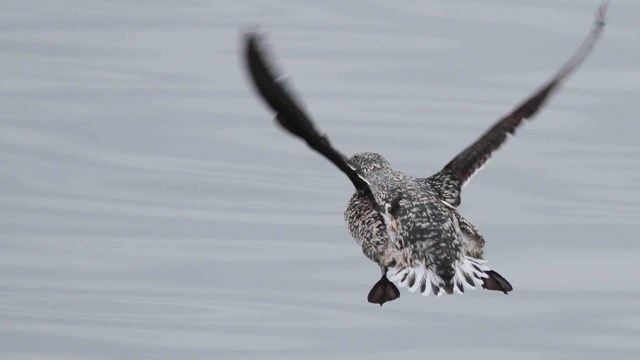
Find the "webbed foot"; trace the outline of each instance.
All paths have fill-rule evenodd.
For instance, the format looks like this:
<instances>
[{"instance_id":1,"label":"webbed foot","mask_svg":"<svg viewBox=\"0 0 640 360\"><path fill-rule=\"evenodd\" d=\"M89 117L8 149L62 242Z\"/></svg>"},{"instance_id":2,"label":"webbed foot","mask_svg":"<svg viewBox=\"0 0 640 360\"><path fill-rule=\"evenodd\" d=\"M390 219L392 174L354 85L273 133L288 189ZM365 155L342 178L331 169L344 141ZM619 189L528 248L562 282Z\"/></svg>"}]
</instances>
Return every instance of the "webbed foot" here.
<instances>
[{"instance_id":1,"label":"webbed foot","mask_svg":"<svg viewBox=\"0 0 640 360\"><path fill-rule=\"evenodd\" d=\"M488 276L488 278L483 279L483 288L489 290L494 290L501 291L505 294L513 290L512 285L503 277L495 271L490 270L490 271L485 272Z\"/></svg>"},{"instance_id":2,"label":"webbed foot","mask_svg":"<svg viewBox=\"0 0 640 360\"><path fill-rule=\"evenodd\" d=\"M400 297L400 293L398 289L391 281L387 279L386 274L383 274L382 278L376 283L370 291L368 295L368 300L370 303L379 304L381 307L385 302L392 301Z\"/></svg>"}]
</instances>

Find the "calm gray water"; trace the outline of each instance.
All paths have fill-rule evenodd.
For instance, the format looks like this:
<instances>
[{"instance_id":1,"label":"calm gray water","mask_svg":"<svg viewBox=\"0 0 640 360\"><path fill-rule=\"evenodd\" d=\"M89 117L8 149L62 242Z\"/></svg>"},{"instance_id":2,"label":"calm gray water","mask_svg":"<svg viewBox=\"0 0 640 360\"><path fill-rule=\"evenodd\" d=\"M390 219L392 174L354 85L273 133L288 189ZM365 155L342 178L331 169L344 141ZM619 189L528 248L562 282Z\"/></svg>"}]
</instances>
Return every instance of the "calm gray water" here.
<instances>
[{"instance_id":1,"label":"calm gray water","mask_svg":"<svg viewBox=\"0 0 640 360\"><path fill-rule=\"evenodd\" d=\"M426 298L403 291L402 298L381 308L366 303L366 294L379 276L378 267L363 256L343 225L342 212L352 191L351 184L326 161L275 127L270 114L252 93L238 60L241 31L259 25L269 31L269 42L316 120L344 153L370 150L382 153L399 169L423 177L436 171L494 121L547 79L581 42L591 25L597 1L402 2L284 1L39 1L3 1L0 13L0 359L426 359L637 359L640 354L640 223L640 123L636 114L640 96L639 1L613 1L607 30L593 55L535 121L527 124L465 189L462 211L486 236L488 259L516 288L509 296L480 290L463 296Z\"/></svg>"}]
</instances>

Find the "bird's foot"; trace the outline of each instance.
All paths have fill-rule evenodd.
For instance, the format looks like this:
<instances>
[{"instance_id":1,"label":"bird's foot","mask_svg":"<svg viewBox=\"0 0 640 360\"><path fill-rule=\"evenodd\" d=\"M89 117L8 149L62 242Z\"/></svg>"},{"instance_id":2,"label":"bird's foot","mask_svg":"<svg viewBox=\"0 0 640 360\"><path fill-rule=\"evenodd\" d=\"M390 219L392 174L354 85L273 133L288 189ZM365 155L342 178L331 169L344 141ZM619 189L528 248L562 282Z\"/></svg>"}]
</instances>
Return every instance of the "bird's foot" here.
<instances>
[{"instance_id":1,"label":"bird's foot","mask_svg":"<svg viewBox=\"0 0 640 360\"><path fill-rule=\"evenodd\" d=\"M489 276L483 280L483 288L489 290L495 290L504 292L504 294L509 294L507 293L513 290L512 285L503 277L495 271L489 270L491 271L484 272Z\"/></svg>"},{"instance_id":2,"label":"bird's foot","mask_svg":"<svg viewBox=\"0 0 640 360\"><path fill-rule=\"evenodd\" d=\"M392 301L400 297L400 293L398 289L391 281L387 279L386 274L383 274L381 279L376 283L370 291L368 295L368 300L370 303L379 304L381 307L385 302Z\"/></svg>"}]
</instances>

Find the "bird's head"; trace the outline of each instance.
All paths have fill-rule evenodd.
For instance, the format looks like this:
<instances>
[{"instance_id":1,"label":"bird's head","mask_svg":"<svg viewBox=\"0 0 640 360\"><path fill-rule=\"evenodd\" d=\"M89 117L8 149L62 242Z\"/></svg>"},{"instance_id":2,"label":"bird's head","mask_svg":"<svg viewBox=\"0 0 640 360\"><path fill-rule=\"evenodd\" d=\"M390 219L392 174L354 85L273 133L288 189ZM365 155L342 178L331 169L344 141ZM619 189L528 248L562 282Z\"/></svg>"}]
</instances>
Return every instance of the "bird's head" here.
<instances>
[{"instance_id":1,"label":"bird's head","mask_svg":"<svg viewBox=\"0 0 640 360\"><path fill-rule=\"evenodd\" d=\"M354 155L347 161L355 167L358 172L365 176L367 176L376 171L384 169L390 169L391 167L388 161L380 154L367 152L353 154Z\"/></svg>"}]
</instances>

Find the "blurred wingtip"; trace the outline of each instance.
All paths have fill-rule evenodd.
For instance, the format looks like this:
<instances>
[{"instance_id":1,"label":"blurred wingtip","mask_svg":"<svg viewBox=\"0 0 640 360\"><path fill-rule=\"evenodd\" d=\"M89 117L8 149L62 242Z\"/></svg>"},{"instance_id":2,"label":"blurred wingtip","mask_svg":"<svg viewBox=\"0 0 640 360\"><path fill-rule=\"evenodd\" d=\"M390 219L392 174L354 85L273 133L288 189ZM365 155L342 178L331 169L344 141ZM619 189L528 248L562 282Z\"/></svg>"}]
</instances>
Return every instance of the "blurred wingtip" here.
<instances>
[{"instance_id":1,"label":"blurred wingtip","mask_svg":"<svg viewBox=\"0 0 640 360\"><path fill-rule=\"evenodd\" d=\"M263 29L257 25L252 26L248 26L240 29L239 35L245 51L262 51L260 48L260 44L263 40L263 38L267 35L267 31Z\"/></svg>"},{"instance_id":2,"label":"blurred wingtip","mask_svg":"<svg viewBox=\"0 0 640 360\"><path fill-rule=\"evenodd\" d=\"M599 24L600 23L603 27L606 23L606 15L610 2L608 1L603 1L599 6L596 14L596 18Z\"/></svg>"},{"instance_id":3,"label":"blurred wingtip","mask_svg":"<svg viewBox=\"0 0 640 360\"><path fill-rule=\"evenodd\" d=\"M604 28L607 23L607 19L606 18L608 9L610 2L608 1L603 1L599 6L596 12L595 17L593 28L596 29L595 32L600 33Z\"/></svg>"}]
</instances>

